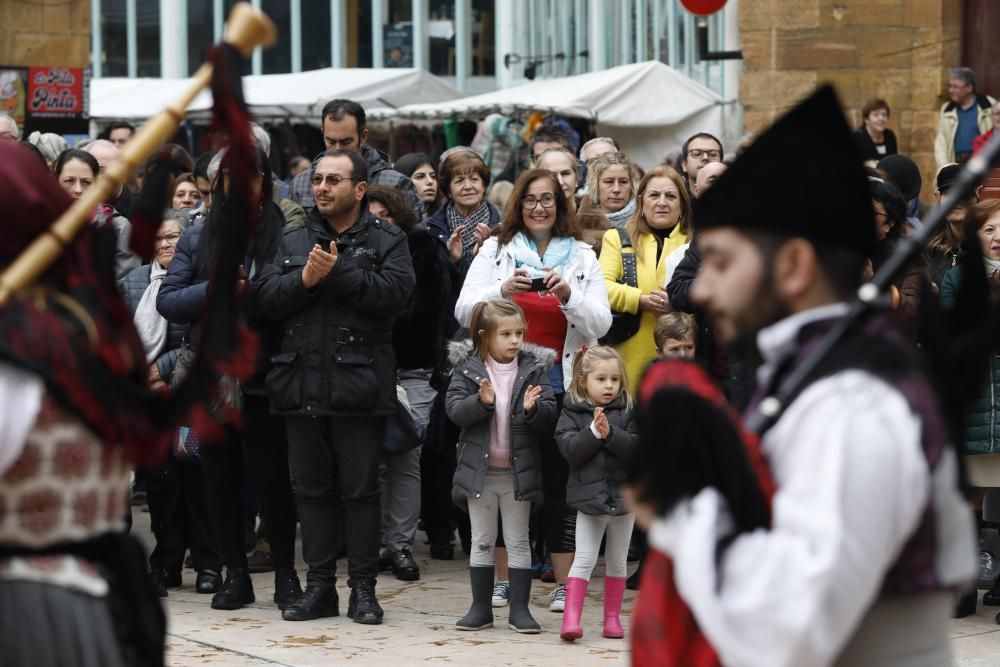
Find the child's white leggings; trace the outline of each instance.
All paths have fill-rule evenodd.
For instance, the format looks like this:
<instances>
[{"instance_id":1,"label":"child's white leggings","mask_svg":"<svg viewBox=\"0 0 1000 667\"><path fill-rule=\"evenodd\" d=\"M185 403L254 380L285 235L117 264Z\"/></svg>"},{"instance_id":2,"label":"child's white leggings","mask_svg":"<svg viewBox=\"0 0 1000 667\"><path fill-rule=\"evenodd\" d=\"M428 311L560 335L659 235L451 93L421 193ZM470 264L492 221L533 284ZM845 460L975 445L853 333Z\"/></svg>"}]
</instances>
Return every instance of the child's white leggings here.
<instances>
[{"instance_id":1,"label":"child's white leggings","mask_svg":"<svg viewBox=\"0 0 1000 667\"><path fill-rule=\"evenodd\" d=\"M529 543L529 523L531 502L515 500L513 478L510 470L499 471L489 470L486 475L480 498L470 498L468 502L471 530L470 566L493 566L495 562L494 548L498 530L498 508L502 519L504 541L508 554L508 567L526 569L532 567Z\"/></svg>"},{"instance_id":2,"label":"child's white leggings","mask_svg":"<svg viewBox=\"0 0 1000 667\"><path fill-rule=\"evenodd\" d=\"M577 516L575 546L576 550L569 576L589 581L593 570L597 562L602 539L606 532L605 557L605 577L627 577L627 556L634 523L634 515L630 513L618 516L602 515L590 515L578 512Z\"/></svg>"}]
</instances>

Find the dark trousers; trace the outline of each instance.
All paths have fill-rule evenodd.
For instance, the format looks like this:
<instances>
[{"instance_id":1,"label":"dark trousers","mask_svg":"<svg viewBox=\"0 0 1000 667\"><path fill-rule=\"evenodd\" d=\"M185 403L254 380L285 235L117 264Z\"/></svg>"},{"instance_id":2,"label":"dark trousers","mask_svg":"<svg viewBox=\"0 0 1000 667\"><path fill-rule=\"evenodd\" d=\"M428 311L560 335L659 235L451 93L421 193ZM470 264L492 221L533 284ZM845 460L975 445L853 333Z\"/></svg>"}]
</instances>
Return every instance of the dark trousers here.
<instances>
[{"instance_id":1,"label":"dark trousers","mask_svg":"<svg viewBox=\"0 0 1000 667\"><path fill-rule=\"evenodd\" d=\"M539 438L540 447L544 501L542 508L542 529L547 549L551 553L573 553L575 549L576 510L566 504L566 488L569 477L568 463L559 450L553 434ZM561 411L564 394L556 394L557 410Z\"/></svg>"},{"instance_id":2,"label":"dark trousers","mask_svg":"<svg viewBox=\"0 0 1000 667\"><path fill-rule=\"evenodd\" d=\"M243 438L247 463L257 492L263 523L266 527L271 547L271 555L276 569L294 568L294 551L297 516L288 463L288 444L283 417L270 414L270 404L268 396L247 395L244 400L245 428Z\"/></svg>"},{"instance_id":3,"label":"dark trousers","mask_svg":"<svg viewBox=\"0 0 1000 667\"><path fill-rule=\"evenodd\" d=\"M247 568L247 563L244 539L244 522L241 493L243 474L243 454L241 436L232 426L226 426L224 440L203 444L201 450L204 467L207 503L214 539L224 564L229 568Z\"/></svg>"},{"instance_id":4,"label":"dark trousers","mask_svg":"<svg viewBox=\"0 0 1000 667\"><path fill-rule=\"evenodd\" d=\"M226 427L226 437L222 442L204 445L201 451L204 459L209 511L217 544L224 563L229 567L247 567L244 538L244 517L242 491L244 474L244 444L246 460L256 487L262 516L271 537L272 558L276 568L292 568L294 564L294 548L296 517L294 498L291 490L287 443L281 418L270 414L267 396L246 395L244 409L245 431L242 435L231 427Z\"/></svg>"},{"instance_id":5,"label":"dark trousers","mask_svg":"<svg viewBox=\"0 0 1000 667\"><path fill-rule=\"evenodd\" d=\"M451 544L454 528L454 504L451 497L453 478L456 467L456 443L460 432L445 415L445 392L439 392L431 411L425 443L421 452L421 510L424 528L431 545Z\"/></svg>"},{"instance_id":6,"label":"dark trousers","mask_svg":"<svg viewBox=\"0 0 1000 667\"><path fill-rule=\"evenodd\" d=\"M379 461L385 429L385 417L286 417L290 467L295 479L295 490L302 532L303 556L308 566L307 584L331 589L336 583L336 555L339 540L346 540L349 579L376 578L378 552L380 544L380 506ZM338 492L345 511L343 536L336 529Z\"/></svg>"},{"instance_id":7,"label":"dark trousers","mask_svg":"<svg viewBox=\"0 0 1000 667\"><path fill-rule=\"evenodd\" d=\"M151 569L164 571L172 575L181 573L186 550L190 548L194 568L199 571L207 569L221 571L221 560L211 538L212 533L207 513L206 490L201 461L177 459L171 456L162 468L144 471L152 531L156 542L149 558Z\"/></svg>"}]
</instances>

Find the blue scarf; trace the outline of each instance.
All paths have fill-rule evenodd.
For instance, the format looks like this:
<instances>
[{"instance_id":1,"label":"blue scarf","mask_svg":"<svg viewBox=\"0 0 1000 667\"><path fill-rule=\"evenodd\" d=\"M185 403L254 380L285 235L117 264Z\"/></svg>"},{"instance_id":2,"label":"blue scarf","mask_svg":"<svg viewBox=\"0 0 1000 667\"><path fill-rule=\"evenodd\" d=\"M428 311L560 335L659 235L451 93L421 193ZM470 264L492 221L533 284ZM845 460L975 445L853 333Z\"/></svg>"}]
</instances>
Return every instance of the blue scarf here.
<instances>
[{"instance_id":1,"label":"blue scarf","mask_svg":"<svg viewBox=\"0 0 1000 667\"><path fill-rule=\"evenodd\" d=\"M543 257L539 257L536 243L526 233L518 232L510 243L516 262L516 268L527 267L529 278L545 277L547 270L552 270L561 276L566 267L572 266L576 259L577 249L576 240L571 237L552 237L549 242Z\"/></svg>"}]
</instances>

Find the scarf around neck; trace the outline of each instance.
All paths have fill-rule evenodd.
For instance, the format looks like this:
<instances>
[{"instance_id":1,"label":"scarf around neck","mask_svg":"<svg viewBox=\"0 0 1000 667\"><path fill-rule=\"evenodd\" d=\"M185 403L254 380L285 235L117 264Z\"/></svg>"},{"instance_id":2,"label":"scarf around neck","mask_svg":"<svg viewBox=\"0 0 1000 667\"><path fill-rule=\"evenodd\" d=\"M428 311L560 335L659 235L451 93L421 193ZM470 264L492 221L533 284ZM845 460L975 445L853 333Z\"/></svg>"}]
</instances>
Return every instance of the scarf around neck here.
<instances>
[{"instance_id":1,"label":"scarf around neck","mask_svg":"<svg viewBox=\"0 0 1000 667\"><path fill-rule=\"evenodd\" d=\"M988 276L1000 271L1000 260L993 260L988 258L984 256L983 259L986 271Z\"/></svg>"},{"instance_id":2,"label":"scarf around neck","mask_svg":"<svg viewBox=\"0 0 1000 667\"><path fill-rule=\"evenodd\" d=\"M468 217L463 218L454 202L448 202L446 210L446 215L449 231L453 233L455 229L460 228L464 256L474 251L477 239L476 230L478 224L490 225L491 211L489 202L484 198L478 207Z\"/></svg>"},{"instance_id":3,"label":"scarf around neck","mask_svg":"<svg viewBox=\"0 0 1000 667\"><path fill-rule=\"evenodd\" d=\"M144 292L136 309L134 317L134 323L146 353L147 363L152 363L160 354L166 342L168 324L165 318L158 313L156 306L157 295L167 270L154 260L150 266L150 282Z\"/></svg>"},{"instance_id":4,"label":"scarf around neck","mask_svg":"<svg viewBox=\"0 0 1000 667\"><path fill-rule=\"evenodd\" d=\"M619 228L624 228L625 225L634 212L636 207L635 198L629 200L625 207L616 212L605 214L612 227Z\"/></svg>"},{"instance_id":5,"label":"scarf around neck","mask_svg":"<svg viewBox=\"0 0 1000 667\"><path fill-rule=\"evenodd\" d=\"M577 251L576 240L571 237L554 237L550 239L543 257L539 255L537 246L533 239L522 232L518 232L510 242L510 246L516 261L516 268L527 267L529 278L545 277L547 270L551 270L562 276L564 270L575 263Z\"/></svg>"}]
</instances>

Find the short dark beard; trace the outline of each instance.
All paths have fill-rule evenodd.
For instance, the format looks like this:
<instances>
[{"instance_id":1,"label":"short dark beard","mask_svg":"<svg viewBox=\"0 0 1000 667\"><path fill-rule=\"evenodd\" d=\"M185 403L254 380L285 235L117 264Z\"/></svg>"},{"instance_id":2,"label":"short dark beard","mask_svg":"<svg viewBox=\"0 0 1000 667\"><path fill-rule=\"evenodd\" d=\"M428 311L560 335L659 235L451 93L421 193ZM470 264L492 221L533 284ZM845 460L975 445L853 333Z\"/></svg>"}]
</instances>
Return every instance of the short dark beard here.
<instances>
[{"instance_id":1,"label":"short dark beard","mask_svg":"<svg viewBox=\"0 0 1000 667\"><path fill-rule=\"evenodd\" d=\"M757 344L757 335L763 329L791 315L791 308L778 296L772 271L768 268L762 276L752 299L745 310L733 319L738 334L725 345L730 354L753 366L758 366L761 360Z\"/></svg>"}]
</instances>

